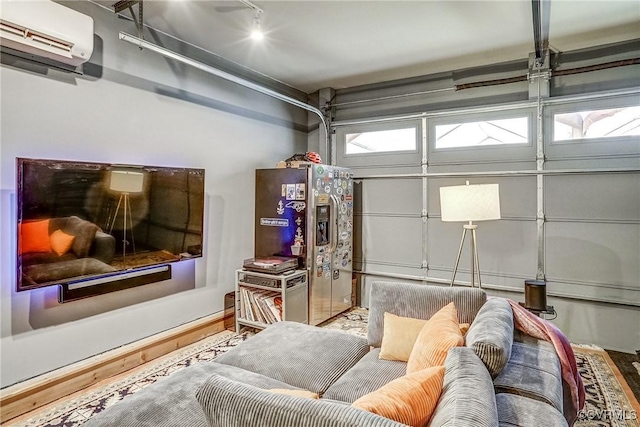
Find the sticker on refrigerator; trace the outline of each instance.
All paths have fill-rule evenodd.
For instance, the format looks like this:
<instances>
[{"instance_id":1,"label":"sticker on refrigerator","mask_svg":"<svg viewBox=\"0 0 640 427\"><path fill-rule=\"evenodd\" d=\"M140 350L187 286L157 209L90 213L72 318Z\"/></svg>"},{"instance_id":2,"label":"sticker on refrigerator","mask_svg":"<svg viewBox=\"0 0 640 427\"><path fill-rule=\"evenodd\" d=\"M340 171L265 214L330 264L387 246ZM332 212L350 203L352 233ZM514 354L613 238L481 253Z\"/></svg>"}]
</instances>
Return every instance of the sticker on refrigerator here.
<instances>
[{"instance_id":1,"label":"sticker on refrigerator","mask_svg":"<svg viewBox=\"0 0 640 427\"><path fill-rule=\"evenodd\" d=\"M335 280L339 279L340 274L340 270L337 269L333 271L333 280Z\"/></svg>"},{"instance_id":2,"label":"sticker on refrigerator","mask_svg":"<svg viewBox=\"0 0 640 427\"><path fill-rule=\"evenodd\" d=\"M277 206L276 211L279 215L283 215L284 213L284 208L282 200L279 200Z\"/></svg>"},{"instance_id":3,"label":"sticker on refrigerator","mask_svg":"<svg viewBox=\"0 0 640 427\"><path fill-rule=\"evenodd\" d=\"M295 200L296 198L296 184L286 184L286 200Z\"/></svg>"},{"instance_id":4,"label":"sticker on refrigerator","mask_svg":"<svg viewBox=\"0 0 640 427\"><path fill-rule=\"evenodd\" d=\"M317 174L322 175L324 172L324 168L322 166L318 166L316 169Z\"/></svg>"},{"instance_id":5,"label":"sticker on refrigerator","mask_svg":"<svg viewBox=\"0 0 640 427\"><path fill-rule=\"evenodd\" d=\"M347 210L348 208L346 204L341 204L341 207L340 208L342 213L345 214L347 213Z\"/></svg>"},{"instance_id":6,"label":"sticker on refrigerator","mask_svg":"<svg viewBox=\"0 0 640 427\"><path fill-rule=\"evenodd\" d=\"M296 200L305 200L306 196L306 185L303 183L297 183L295 187Z\"/></svg>"},{"instance_id":7,"label":"sticker on refrigerator","mask_svg":"<svg viewBox=\"0 0 640 427\"><path fill-rule=\"evenodd\" d=\"M266 226L287 227L289 226L289 220L287 219L273 218L260 218L260 225Z\"/></svg>"},{"instance_id":8,"label":"sticker on refrigerator","mask_svg":"<svg viewBox=\"0 0 640 427\"><path fill-rule=\"evenodd\" d=\"M315 188L314 192L313 192L315 197L318 197L319 193L320 192L316 189Z\"/></svg>"},{"instance_id":9,"label":"sticker on refrigerator","mask_svg":"<svg viewBox=\"0 0 640 427\"><path fill-rule=\"evenodd\" d=\"M323 193L318 196L318 203L321 204L326 204L329 202L329 198L328 194Z\"/></svg>"},{"instance_id":10,"label":"sticker on refrigerator","mask_svg":"<svg viewBox=\"0 0 640 427\"><path fill-rule=\"evenodd\" d=\"M345 240L348 239L349 235L350 234L346 231L342 231L344 232L341 232L340 237L341 240Z\"/></svg>"},{"instance_id":11,"label":"sticker on refrigerator","mask_svg":"<svg viewBox=\"0 0 640 427\"><path fill-rule=\"evenodd\" d=\"M295 209L297 213L298 212L302 212L306 207L306 203L304 202L295 201L291 201L287 203L286 208Z\"/></svg>"}]
</instances>

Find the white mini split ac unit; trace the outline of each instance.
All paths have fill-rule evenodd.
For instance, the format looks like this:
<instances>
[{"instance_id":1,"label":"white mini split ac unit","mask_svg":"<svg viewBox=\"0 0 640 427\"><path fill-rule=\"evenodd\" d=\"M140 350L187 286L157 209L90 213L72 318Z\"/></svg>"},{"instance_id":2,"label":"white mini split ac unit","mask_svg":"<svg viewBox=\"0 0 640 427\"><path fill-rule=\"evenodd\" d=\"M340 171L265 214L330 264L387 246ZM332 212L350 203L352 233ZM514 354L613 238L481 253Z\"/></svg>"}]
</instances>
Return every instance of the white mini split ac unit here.
<instances>
[{"instance_id":1,"label":"white mini split ac unit","mask_svg":"<svg viewBox=\"0 0 640 427\"><path fill-rule=\"evenodd\" d=\"M0 9L0 45L19 51L50 59L65 64L73 66L78 66L89 60L93 51L93 18L49 0L3 0Z\"/></svg>"}]
</instances>

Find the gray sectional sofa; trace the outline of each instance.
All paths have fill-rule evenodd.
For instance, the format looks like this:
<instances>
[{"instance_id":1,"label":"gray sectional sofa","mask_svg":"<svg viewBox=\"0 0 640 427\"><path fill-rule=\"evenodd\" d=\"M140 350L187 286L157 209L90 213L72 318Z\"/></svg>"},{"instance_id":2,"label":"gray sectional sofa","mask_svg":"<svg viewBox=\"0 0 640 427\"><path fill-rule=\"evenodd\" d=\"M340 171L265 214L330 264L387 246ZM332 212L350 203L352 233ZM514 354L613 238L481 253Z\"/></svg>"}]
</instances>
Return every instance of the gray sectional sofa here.
<instances>
[{"instance_id":1,"label":"gray sectional sofa","mask_svg":"<svg viewBox=\"0 0 640 427\"><path fill-rule=\"evenodd\" d=\"M487 298L485 292L476 288L455 288L384 282L375 282L371 287L368 335L366 339L337 331L289 322L274 324L211 362L194 365L149 386L90 419L84 426L97 426L288 427L312 426L316 427L393 427L404 425L349 405L358 398L405 374L406 362L378 359L384 328L383 321L385 311L404 317L427 319L452 300L457 307L459 321L471 324L464 346L451 349L446 357L443 390L428 425L433 427L446 426L562 426L575 417L577 411L563 383L558 357L550 344L525 336L514 330L513 316L507 299ZM269 389L301 389L319 393L320 400L273 393Z\"/></svg>"}]
</instances>

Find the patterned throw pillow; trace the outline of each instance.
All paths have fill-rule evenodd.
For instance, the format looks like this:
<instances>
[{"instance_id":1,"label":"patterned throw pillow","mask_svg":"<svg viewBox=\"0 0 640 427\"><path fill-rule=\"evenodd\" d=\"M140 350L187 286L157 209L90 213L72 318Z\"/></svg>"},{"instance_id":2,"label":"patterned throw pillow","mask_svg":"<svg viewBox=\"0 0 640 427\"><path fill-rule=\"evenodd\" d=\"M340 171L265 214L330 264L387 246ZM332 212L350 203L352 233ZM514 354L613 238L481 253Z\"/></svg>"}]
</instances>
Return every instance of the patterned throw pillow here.
<instances>
[{"instance_id":1,"label":"patterned throw pillow","mask_svg":"<svg viewBox=\"0 0 640 427\"><path fill-rule=\"evenodd\" d=\"M377 390L359 398L350 406L385 417L410 426L422 426L426 424L434 411L441 393L445 371L444 366L437 366L403 376L392 381Z\"/></svg>"},{"instance_id":2,"label":"patterned throw pillow","mask_svg":"<svg viewBox=\"0 0 640 427\"><path fill-rule=\"evenodd\" d=\"M433 366L443 366L450 348L462 346L465 342L460 330L457 318L457 311L453 301L446 306L442 308L430 318L421 331L411 352L407 365L407 375Z\"/></svg>"}]
</instances>

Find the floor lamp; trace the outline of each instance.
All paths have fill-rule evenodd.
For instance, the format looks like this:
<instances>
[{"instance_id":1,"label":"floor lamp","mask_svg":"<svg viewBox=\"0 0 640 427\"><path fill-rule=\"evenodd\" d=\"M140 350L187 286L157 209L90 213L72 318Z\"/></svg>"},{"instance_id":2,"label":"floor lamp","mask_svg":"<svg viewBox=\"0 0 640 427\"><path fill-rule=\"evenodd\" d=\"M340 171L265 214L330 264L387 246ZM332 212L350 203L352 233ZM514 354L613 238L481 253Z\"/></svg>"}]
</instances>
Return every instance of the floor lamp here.
<instances>
[{"instance_id":1,"label":"floor lamp","mask_svg":"<svg viewBox=\"0 0 640 427\"><path fill-rule=\"evenodd\" d=\"M440 187L441 219L445 222L468 222L463 227L463 232L455 264L450 286L454 285L456 275L467 231L471 231L471 286L475 288L475 274L477 270L478 285L481 289L481 283L476 234L477 225L472 222L477 221L496 220L500 218L499 184L488 184L470 185L468 180L465 185L459 186Z\"/></svg>"},{"instance_id":2,"label":"floor lamp","mask_svg":"<svg viewBox=\"0 0 640 427\"><path fill-rule=\"evenodd\" d=\"M109 232L111 234L119 212L122 206L123 210L123 240L122 238L123 268L126 268L126 255L127 235L127 229L132 230L133 227L133 223L131 211L130 194L138 194L142 192L144 187L144 179L145 175L142 171L123 169L115 169L110 171L109 190L120 193L120 195L114 215L111 221ZM131 237L133 252L135 256L135 243L132 231L131 232Z\"/></svg>"}]
</instances>

